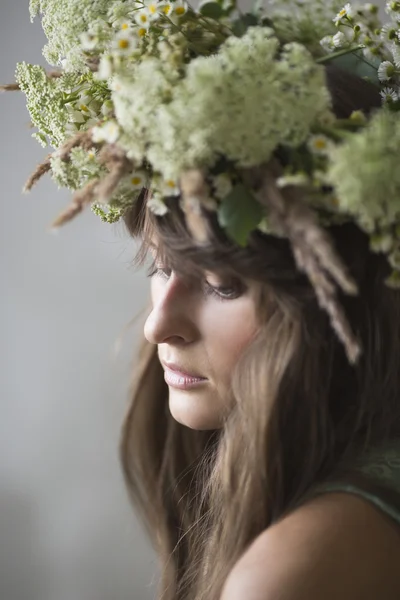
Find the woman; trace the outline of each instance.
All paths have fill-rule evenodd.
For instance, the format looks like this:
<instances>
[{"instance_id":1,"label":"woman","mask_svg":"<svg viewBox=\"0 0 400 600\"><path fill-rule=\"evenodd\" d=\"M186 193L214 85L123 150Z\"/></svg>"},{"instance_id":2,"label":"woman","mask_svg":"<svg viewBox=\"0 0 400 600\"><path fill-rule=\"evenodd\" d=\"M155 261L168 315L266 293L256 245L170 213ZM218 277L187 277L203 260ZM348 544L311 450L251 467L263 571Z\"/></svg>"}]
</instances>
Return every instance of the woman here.
<instances>
[{"instance_id":1,"label":"woman","mask_svg":"<svg viewBox=\"0 0 400 600\"><path fill-rule=\"evenodd\" d=\"M357 11L349 3L332 19L333 2L292 3L293 15L236 11L236 2L205 2L196 13L183 2L103 2L32 2L31 14L44 13L49 42L45 54L67 71L46 75L41 67L19 63L16 85L2 87L26 91L38 139L57 148L32 174L26 190L50 169L57 183L78 190L70 206L54 222L58 226L70 220L89 203L102 219L112 223L122 216L131 235L141 241L136 264L151 260L151 305L121 440L120 454L127 487L162 563L159 600L348 600L400 599L400 232L399 181L393 158L400 149L400 55L399 2L386 3L393 24L381 28L376 19L377 7L369 3ZM219 205L204 184L232 174L233 191L221 190ZM359 64L377 83L365 81ZM336 68L347 53L346 70ZM399 87L379 90L388 81ZM332 20L340 31L332 36Z\"/></svg>"},{"instance_id":2,"label":"woman","mask_svg":"<svg viewBox=\"0 0 400 600\"><path fill-rule=\"evenodd\" d=\"M329 228L336 247L359 286L359 296L342 295L340 299L350 323L361 339L363 351L357 365L351 365L306 276L297 269L287 240L254 231L245 249L231 242L216 223L214 213L206 211L212 236L208 244L196 244L185 223L184 212L171 201L168 213L160 218L146 208L146 192L124 219L131 234L142 242L135 262L142 264L150 256L152 307L144 327L144 338L133 388L133 400L122 432L121 457L128 489L154 543L163 568L160 586L164 599L261 599L400 598L400 511L400 292L382 285L388 268L383 256L370 252L367 236L351 222ZM334 67L325 67L336 115L346 118L357 106L367 113L381 101L374 86Z\"/></svg>"}]
</instances>

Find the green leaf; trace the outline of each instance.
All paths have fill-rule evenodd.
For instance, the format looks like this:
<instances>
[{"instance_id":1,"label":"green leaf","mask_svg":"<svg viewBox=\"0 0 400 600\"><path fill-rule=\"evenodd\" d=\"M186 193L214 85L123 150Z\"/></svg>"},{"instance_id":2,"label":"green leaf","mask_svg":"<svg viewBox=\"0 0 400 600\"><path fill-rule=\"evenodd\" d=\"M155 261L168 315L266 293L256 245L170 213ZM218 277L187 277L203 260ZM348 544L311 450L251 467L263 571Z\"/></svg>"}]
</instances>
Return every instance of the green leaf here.
<instances>
[{"instance_id":1,"label":"green leaf","mask_svg":"<svg viewBox=\"0 0 400 600\"><path fill-rule=\"evenodd\" d=\"M220 226L224 228L229 236L241 246L245 246L250 232L254 230L263 218L263 211L262 207L247 187L242 184L237 184L225 197L222 201L218 209L218 219Z\"/></svg>"},{"instance_id":2,"label":"green leaf","mask_svg":"<svg viewBox=\"0 0 400 600\"><path fill-rule=\"evenodd\" d=\"M216 19L220 19L223 14L223 9L219 3L207 0L206 0L199 4L198 10L200 14L206 17Z\"/></svg>"},{"instance_id":3,"label":"green leaf","mask_svg":"<svg viewBox=\"0 0 400 600\"><path fill-rule=\"evenodd\" d=\"M242 37L250 26L255 26L259 25L259 21L257 17L253 14L249 13L245 13L239 18L233 21L232 30L236 37Z\"/></svg>"}]
</instances>

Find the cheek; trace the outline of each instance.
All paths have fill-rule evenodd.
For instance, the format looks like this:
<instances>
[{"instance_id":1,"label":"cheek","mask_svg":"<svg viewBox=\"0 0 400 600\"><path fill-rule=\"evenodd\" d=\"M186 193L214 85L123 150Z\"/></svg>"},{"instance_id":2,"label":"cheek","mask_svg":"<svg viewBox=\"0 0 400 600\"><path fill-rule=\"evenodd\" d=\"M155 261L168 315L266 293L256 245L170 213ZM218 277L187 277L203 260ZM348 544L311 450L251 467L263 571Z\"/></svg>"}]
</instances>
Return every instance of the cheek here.
<instances>
[{"instance_id":1,"label":"cheek","mask_svg":"<svg viewBox=\"0 0 400 600\"><path fill-rule=\"evenodd\" d=\"M205 333L206 343L211 361L215 368L216 373L224 374L224 378L229 377L240 355L256 334L259 325L257 320L254 302L248 298L244 298L243 300L233 301L230 306L224 302L217 308L214 303L213 309L209 317L207 330Z\"/></svg>"}]
</instances>

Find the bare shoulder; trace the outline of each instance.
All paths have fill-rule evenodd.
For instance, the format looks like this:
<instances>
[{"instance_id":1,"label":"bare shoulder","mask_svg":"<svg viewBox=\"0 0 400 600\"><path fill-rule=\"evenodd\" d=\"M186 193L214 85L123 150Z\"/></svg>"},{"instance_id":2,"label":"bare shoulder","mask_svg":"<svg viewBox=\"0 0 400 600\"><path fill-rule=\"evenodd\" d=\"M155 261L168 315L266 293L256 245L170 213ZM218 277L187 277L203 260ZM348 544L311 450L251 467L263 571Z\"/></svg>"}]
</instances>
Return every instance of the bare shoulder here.
<instances>
[{"instance_id":1,"label":"bare shoulder","mask_svg":"<svg viewBox=\"0 0 400 600\"><path fill-rule=\"evenodd\" d=\"M323 494L314 498L266 530L255 540L236 564L227 579L220 600L339 600L398 600L400 596L400 528L388 517L367 501L352 494L338 492Z\"/></svg>"}]
</instances>

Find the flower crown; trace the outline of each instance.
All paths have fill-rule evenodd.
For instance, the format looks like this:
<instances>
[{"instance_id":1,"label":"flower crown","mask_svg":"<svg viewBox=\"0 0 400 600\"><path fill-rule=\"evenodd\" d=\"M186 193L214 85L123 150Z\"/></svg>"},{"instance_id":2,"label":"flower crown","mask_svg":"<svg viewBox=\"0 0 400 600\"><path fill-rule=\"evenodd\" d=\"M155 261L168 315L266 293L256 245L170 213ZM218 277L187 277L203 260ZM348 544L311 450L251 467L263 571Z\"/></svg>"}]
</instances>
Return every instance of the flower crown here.
<instances>
[{"instance_id":1,"label":"flower crown","mask_svg":"<svg viewBox=\"0 0 400 600\"><path fill-rule=\"evenodd\" d=\"M397 164L400 140L400 2L388 1L385 9L390 21L382 26L376 4L343 5L334 0L278 0L264 10L257 1L251 12L242 13L234 0L204 0L196 10L184 0L30 0L31 21L40 13L48 42L42 53L56 71L23 62L16 64L16 83L2 86L1 90L23 90L37 139L43 145L54 149L30 176L23 191L28 191L48 171L59 186L75 190L72 202L53 224L57 227L73 218L87 205L106 222L115 222L133 205L144 188L148 189L147 206L160 217L167 213L170 202L179 201L190 230L199 243L206 241L208 229L203 210L214 211L220 225L238 245L244 246L253 230L289 238L298 267L308 275L321 306L326 310L351 362L356 362L361 349L336 299L337 289L357 295L357 287L334 250L325 225L353 221L369 235L371 250L385 253L392 270L385 284L400 288L400 171ZM323 65L330 62L374 83L380 91L382 104L369 118L359 109L347 119L335 117Z\"/></svg>"}]
</instances>

